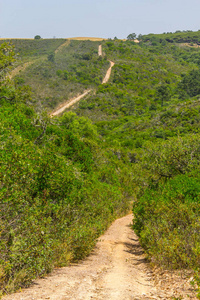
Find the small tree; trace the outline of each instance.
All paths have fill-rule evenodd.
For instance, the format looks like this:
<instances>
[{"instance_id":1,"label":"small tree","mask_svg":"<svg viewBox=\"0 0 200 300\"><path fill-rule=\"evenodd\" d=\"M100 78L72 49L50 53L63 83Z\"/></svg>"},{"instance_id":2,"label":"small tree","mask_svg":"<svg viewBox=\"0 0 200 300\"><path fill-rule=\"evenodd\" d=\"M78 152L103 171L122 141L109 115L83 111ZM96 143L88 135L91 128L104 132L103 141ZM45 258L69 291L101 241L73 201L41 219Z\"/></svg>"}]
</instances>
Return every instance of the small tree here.
<instances>
[{"instance_id":1,"label":"small tree","mask_svg":"<svg viewBox=\"0 0 200 300\"><path fill-rule=\"evenodd\" d=\"M33 38L36 39L41 39L41 36L39 35L37 35Z\"/></svg>"},{"instance_id":2,"label":"small tree","mask_svg":"<svg viewBox=\"0 0 200 300\"><path fill-rule=\"evenodd\" d=\"M53 62L55 62L55 53L53 52L49 54L48 57L48 61Z\"/></svg>"},{"instance_id":3,"label":"small tree","mask_svg":"<svg viewBox=\"0 0 200 300\"><path fill-rule=\"evenodd\" d=\"M133 40L136 39L136 34L134 33L130 34L127 36L128 41L129 40Z\"/></svg>"}]
</instances>

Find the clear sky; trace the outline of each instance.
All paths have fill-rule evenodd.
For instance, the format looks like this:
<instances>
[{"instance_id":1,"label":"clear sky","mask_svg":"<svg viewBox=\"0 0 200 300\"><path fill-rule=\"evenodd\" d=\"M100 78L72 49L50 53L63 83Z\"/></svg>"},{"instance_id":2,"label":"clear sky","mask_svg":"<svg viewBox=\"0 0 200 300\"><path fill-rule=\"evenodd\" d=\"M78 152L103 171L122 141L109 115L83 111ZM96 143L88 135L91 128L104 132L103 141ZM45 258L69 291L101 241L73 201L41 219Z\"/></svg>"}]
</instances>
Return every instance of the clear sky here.
<instances>
[{"instance_id":1,"label":"clear sky","mask_svg":"<svg viewBox=\"0 0 200 300\"><path fill-rule=\"evenodd\" d=\"M126 38L128 34L133 33L139 34L171 32L178 30L191 30L195 31L200 29L200 0L0 0L0 38L32 38L36 35L40 35L42 38L63 37L63 38L84 36L89 37L94 37L113 38L116 36L119 38Z\"/></svg>"}]
</instances>

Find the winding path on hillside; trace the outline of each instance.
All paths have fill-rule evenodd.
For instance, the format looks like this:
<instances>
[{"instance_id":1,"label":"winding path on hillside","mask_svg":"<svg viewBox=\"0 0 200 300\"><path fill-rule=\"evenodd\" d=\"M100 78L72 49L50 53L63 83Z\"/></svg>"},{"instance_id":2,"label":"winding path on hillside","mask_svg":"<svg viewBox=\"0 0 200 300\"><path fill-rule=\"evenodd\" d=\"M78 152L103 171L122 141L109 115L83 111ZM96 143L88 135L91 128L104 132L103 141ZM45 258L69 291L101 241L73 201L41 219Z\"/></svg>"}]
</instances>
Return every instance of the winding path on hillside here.
<instances>
[{"instance_id":1,"label":"winding path on hillside","mask_svg":"<svg viewBox=\"0 0 200 300\"><path fill-rule=\"evenodd\" d=\"M62 104L51 113L50 116L53 117L60 114L66 110L68 108L72 106L86 96L92 91L94 91L94 89L88 89L90 90L85 90L82 94L69 100ZM114 62L110 61L110 66L107 71L105 76L102 82L102 84L104 84L108 82L110 78L111 74L112 68L115 64ZM99 45L98 50L98 55L101 56L103 55L102 50L102 45Z\"/></svg>"},{"instance_id":2,"label":"winding path on hillside","mask_svg":"<svg viewBox=\"0 0 200 300\"><path fill-rule=\"evenodd\" d=\"M112 67L116 64L114 62L110 61L110 66L108 70L107 71L106 75L103 80L102 83L103 84L107 83L109 80L111 75Z\"/></svg>"},{"instance_id":3,"label":"winding path on hillside","mask_svg":"<svg viewBox=\"0 0 200 300\"><path fill-rule=\"evenodd\" d=\"M60 107L58 107L55 111L51 113L51 117L53 117L60 114L66 110L68 108L72 106L83 98L87 95L93 90L91 89L87 90L85 92L78 96L71 99L64 104L61 104Z\"/></svg>"}]
</instances>

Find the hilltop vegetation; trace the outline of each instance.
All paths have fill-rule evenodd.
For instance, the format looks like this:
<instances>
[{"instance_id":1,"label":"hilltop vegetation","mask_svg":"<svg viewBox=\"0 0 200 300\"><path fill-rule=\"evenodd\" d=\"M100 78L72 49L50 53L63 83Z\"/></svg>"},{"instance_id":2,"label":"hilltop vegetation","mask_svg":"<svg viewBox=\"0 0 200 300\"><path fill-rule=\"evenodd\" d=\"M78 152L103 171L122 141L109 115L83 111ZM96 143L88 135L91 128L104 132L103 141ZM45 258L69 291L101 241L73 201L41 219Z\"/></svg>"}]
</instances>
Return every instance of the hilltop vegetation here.
<instances>
[{"instance_id":1,"label":"hilltop vegetation","mask_svg":"<svg viewBox=\"0 0 200 300\"><path fill-rule=\"evenodd\" d=\"M169 32L161 34L156 34L140 35L139 39L145 42L155 42L153 43L159 42L163 43L167 42L172 43L191 43L191 45L196 44L200 44L200 30L194 32L190 30L185 31L177 30L175 33Z\"/></svg>"},{"instance_id":2,"label":"hilltop vegetation","mask_svg":"<svg viewBox=\"0 0 200 300\"><path fill-rule=\"evenodd\" d=\"M0 283L3 290L11 291L50 271L53 266L61 266L72 260L76 260L88 254L95 242L95 238L101 233L114 218L126 212L133 198L134 227L140 238L142 244L153 263L171 269L188 268L198 272L200 243L199 236L200 221L199 180L199 166L200 150L199 146L200 100L200 48L181 44L184 43L197 43L198 32L185 32L181 33L141 36L139 45L130 41L111 40L102 42L104 57L99 59L97 52L99 42L83 41L62 41L52 42L50 51L41 48L37 60L10 81L5 77L13 60L12 47L2 43L0 51L1 73L0 100L2 160L1 182L2 190L1 217L0 264ZM68 97L79 93L89 87L95 87L96 93L82 100L61 117L50 119L40 106L52 109ZM101 81L109 64L107 59L115 62L109 83L101 85ZM34 49L27 54L26 46L21 46L23 50L22 61L29 56L31 61L34 55Z\"/></svg>"}]
</instances>

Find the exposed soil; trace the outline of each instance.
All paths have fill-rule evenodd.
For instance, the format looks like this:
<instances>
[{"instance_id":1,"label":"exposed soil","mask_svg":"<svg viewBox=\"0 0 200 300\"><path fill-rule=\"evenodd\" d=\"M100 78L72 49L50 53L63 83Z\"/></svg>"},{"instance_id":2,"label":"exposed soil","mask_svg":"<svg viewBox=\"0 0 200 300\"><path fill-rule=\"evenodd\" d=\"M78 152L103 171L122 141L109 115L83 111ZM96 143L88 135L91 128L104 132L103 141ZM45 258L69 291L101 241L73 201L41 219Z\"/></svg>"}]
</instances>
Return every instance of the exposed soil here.
<instances>
[{"instance_id":1,"label":"exposed soil","mask_svg":"<svg viewBox=\"0 0 200 300\"><path fill-rule=\"evenodd\" d=\"M65 103L60 105L55 111L51 113L51 117L55 116L60 114L68 108L72 106L77 102L79 101L93 90L90 89L88 90L87 90L82 94L69 100Z\"/></svg>"},{"instance_id":2,"label":"exposed soil","mask_svg":"<svg viewBox=\"0 0 200 300\"><path fill-rule=\"evenodd\" d=\"M190 44L192 43L180 43L180 46L185 46L193 48L200 48L200 45L194 43Z\"/></svg>"},{"instance_id":3,"label":"exposed soil","mask_svg":"<svg viewBox=\"0 0 200 300\"><path fill-rule=\"evenodd\" d=\"M98 51L98 55L101 56L102 56L102 45L99 45Z\"/></svg>"},{"instance_id":4,"label":"exposed soil","mask_svg":"<svg viewBox=\"0 0 200 300\"><path fill-rule=\"evenodd\" d=\"M87 300L91 299L102 300L122 300L173 299L196 299L192 291L189 282L190 280L186 275L184 279L177 274L169 274L168 272L152 271L149 264L146 259L142 248L139 243L138 238L130 227L132 220L132 214L115 221L103 236L100 237L94 250L90 256L85 260L78 264L74 264L66 268L55 269L51 275L45 278L36 280L30 288L24 290L20 293L18 293L4 297L3 300L41 300L45 299L58 300Z\"/></svg>"},{"instance_id":5,"label":"exposed soil","mask_svg":"<svg viewBox=\"0 0 200 300\"><path fill-rule=\"evenodd\" d=\"M112 67L116 64L114 62L110 61L110 66L108 70L107 71L106 75L103 80L102 83L103 84L107 83L111 75Z\"/></svg>"},{"instance_id":6,"label":"exposed soil","mask_svg":"<svg viewBox=\"0 0 200 300\"><path fill-rule=\"evenodd\" d=\"M30 61L23 64L24 65L19 65L19 66L12 70L8 76L10 79L11 79L16 76L19 72L23 71L29 66L33 64L36 60L32 61Z\"/></svg>"}]
</instances>

